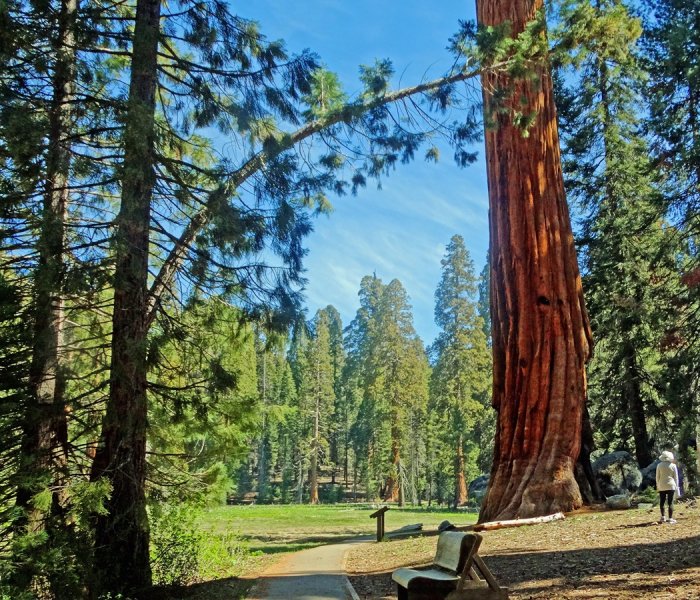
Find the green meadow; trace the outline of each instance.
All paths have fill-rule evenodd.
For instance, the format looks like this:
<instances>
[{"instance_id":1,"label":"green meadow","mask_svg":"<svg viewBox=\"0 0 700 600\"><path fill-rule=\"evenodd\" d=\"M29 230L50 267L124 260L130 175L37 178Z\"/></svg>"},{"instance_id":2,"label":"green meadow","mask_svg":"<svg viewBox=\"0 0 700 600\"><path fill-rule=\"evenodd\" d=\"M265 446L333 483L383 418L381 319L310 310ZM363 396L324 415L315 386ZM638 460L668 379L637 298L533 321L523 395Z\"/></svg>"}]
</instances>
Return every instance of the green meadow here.
<instances>
[{"instance_id":1,"label":"green meadow","mask_svg":"<svg viewBox=\"0 0 700 600\"><path fill-rule=\"evenodd\" d=\"M200 575L204 580L221 577L238 577L251 575L267 564L272 556L293 552L324 544L335 543L352 536L376 536L376 520L369 517L378 507L369 505L336 505L275 505L223 506L209 509L202 513L196 522L201 538L199 557ZM392 508L385 514L385 527L387 534L408 525L422 524L424 530L435 529L445 519L458 526L467 525L476 521L477 513L422 507Z\"/></svg>"}]
</instances>

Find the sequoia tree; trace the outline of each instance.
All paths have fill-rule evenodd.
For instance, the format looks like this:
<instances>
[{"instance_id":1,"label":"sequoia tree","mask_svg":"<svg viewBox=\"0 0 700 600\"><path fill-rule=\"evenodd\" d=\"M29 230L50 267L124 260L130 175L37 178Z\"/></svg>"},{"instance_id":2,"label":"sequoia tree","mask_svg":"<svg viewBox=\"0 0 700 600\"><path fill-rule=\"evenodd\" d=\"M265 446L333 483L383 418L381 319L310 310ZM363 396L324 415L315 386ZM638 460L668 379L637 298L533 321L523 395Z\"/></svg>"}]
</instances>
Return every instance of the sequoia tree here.
<instances>
[{"instance_id":1,"label":"sequoia tree","mask_svg":"<svg viewBox=\"0 0 700 600\"><path fill-rule=\"evenodd\" d=\"M573 472L579 455L586 391L585 364L589 356L592 342L582 291L569 214L564 191L552 83L547 60L533 61L519 72L487 73L482 76L486 127L485 138L490 207L491 295L494 381L492 403L499 413L490 486L479 517L483 520L529 517L578 508L583 501ZM496 29L510 24L512 36L528 30L534 39L546 40L542 0L476 0L479 25Z\"/></svg>"}]
</instances>

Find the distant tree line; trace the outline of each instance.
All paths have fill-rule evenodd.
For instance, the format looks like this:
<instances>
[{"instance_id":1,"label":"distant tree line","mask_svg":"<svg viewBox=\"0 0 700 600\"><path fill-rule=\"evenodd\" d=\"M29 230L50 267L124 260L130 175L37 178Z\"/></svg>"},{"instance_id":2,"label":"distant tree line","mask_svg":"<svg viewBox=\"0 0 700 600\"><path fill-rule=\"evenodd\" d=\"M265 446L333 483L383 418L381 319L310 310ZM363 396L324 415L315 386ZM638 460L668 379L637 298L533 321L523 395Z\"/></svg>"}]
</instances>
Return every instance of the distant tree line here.
<instances>
[{"instance_id":1,"label":"distant tree line","mask_svg":"<svg viewBox=\"0 0 700 600\"><path fill-rule=\"evenodd\" d=\"M467 479L488 471L494 422L489 403L491 376L484 311L489 297L479 297L479 281L461 235L453 236L443 260L443 273L436 295L435 318L442 332L427 350L414 330L412 310L405 289L397 279L386 284L374 275L363 278L359 292L360 308L351 323L344 329L338 312L332 305L318 311L311 322L296 326L289 339L258 339L258 384L262 414L261 427L251 441L249 454L236 476L239 495L256 490L258 502L331 502L356 498L397 502L467 504Z\"/></svg>"}]
</instances>

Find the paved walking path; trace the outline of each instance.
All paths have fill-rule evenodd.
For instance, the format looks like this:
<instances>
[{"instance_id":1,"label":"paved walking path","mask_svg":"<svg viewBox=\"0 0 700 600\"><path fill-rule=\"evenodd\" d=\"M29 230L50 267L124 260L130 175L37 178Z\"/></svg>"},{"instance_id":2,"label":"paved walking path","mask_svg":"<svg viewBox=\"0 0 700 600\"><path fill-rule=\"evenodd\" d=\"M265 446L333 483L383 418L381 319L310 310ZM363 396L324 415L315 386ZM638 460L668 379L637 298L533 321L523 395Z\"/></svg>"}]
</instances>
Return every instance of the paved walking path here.
<instances>
[{"instance_id":1,"label":"paved walking path","mask_svg":"<svg viewBox=\"0 0 700 600\"><path fill-rule=\"evenodd\" d=\"M372 537L353 538L343 543L320 546L288 555L262 573L253 589L248 596L248 600L359 600L344 572L345 556L349 549L360 543L371 541Z\"/></svg>"}]
</instances>

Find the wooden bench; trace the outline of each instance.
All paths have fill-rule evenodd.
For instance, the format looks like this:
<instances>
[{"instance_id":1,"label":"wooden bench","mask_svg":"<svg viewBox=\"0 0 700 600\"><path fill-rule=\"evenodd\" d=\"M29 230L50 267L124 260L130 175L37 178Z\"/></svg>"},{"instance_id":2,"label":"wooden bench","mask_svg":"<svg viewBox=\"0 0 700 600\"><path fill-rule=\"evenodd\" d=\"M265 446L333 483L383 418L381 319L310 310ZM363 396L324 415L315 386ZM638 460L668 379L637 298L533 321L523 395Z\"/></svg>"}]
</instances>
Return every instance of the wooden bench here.
<instances>
[{"instance_id":1,"label":"wooden bench","mask_svg":"<svg viewBox=\"0 0 700 600\"><path fill-rule=\"evenodd\" d=\"M508 600L508 590L499 586L493 575L478 554L478 549L482 540L480 534L448 531L440 534L435 557L432 566L425 570L402 568L393 572L392 579L397 583L398 600Z\"/></svg>"}]
</instances>

